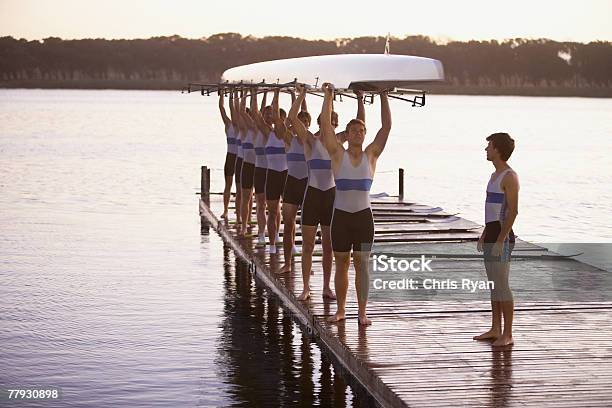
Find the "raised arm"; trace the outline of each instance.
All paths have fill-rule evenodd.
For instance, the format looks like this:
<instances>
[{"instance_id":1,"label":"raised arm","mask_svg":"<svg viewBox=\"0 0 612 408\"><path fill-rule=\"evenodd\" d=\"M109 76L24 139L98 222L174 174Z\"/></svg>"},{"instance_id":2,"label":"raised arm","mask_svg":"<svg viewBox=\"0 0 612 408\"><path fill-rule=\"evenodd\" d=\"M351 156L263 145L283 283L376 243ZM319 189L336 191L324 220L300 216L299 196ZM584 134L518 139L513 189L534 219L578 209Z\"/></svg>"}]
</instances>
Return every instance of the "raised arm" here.
<instances>
[{"instance_id":1,"label":"raised arm","mask_svg":"<svg viewBox=\"0 0 612 408\"><path fill-rule=\"evenodd\" d=\"M238 125L238 126L242 132L246 132L248 128L247 129L246 121L245 123L243 112L245 112L246 105L246 101L245 92L241 89L237 105L236 114Z\"/></svg>"},{"instance_id":2,"label":"raised arm","mask_svg":"<svg viewBox=\"0 0 612 408\"><path fill-rule=\"evenodd\" d=\"M334 129L331 122L332 108L333 97L334 89L332 84L328 83L324 83L322 87L324 91L324 99L320 119L320 132L322 141L328 152L332 158L338 154L338 152L342 151L342 146L338 143Z\"/></svg>"},{"instance_id":3,"label":"raised arm","mask_svg":"<svg viewBox=\"0 0 612 408\"><path fill-rule=\"evenodd\" d=\"M219 108L222 119L224 123L225 128L227 129L232 123L230 119L227 115L224 104L224 92L223 90L219 90Z\"/></svg>"},{"instance_id":4,"label":"raised arm","mask_svg":"<svg viewBox=\"0 0 612 408\"><path fill-rule=\"evenodd\" d=\"M302 84L302 86L304 90L304 97L302 101L301 107L301 111L308 112L306 100L305 95L306 97L306 91L304 86Z\"/></svg>"},{"instance_id":5,"label":"raised arm","mask_svg":"<svg viewBox=\"0 0 612 408\"><path fill-rule=\"evenodd\" d=\"M241 111L240 111L242 119L246 127L251 130L255 130L256 129L256 125L254 121L250 115L246 110L246 100L249 95L249 91L245 91L243 100L241 102ZM250 94L251 100L251 102L253 97L252 92Z\"/></svg>"},{"instance_id":6,"label":"raised arm","mask_svg":"<svg viewBox=\"0 0 612 408\"><path fill-rule=\"evenodd\" d=\"M358 105L356 118L362 120L365 124L365 112L364 99L364 95L363 91L359 90L355 91L355 92L357 99Z\"/></svg>"},{"instance_id":7,"label":"raised arm","mask_svg":"<svg viewBox=\"0 0 612 408\"><path fill-rule=\"evenodd\" d=\"M371 154L374 158L378 158L382 152L386 144L391 128L391 115L388 98L387 91L380 92L381 106L381 117L382 127L378 132L374 140L366 149L366 153Z\"/></svg>"},{"instance_id":8,"label":"raised arm","mask_svg":"<svg viewBox=\"0 0 612 408\"><path fill-rule=\"evenodd\" d=\"M284 121L280 115L279 103L279 99L280 89L276 88L274 91L274 95L272 103L272 109L274 124L274 130L276 135L283 140L286 144L290 144L292 136L287 127Z\"/></svg>"},{"instance_id":9,"label":"raised arm","mask_svg":"<svg viewBox=\"0 0 612 408\"><path fill-rule=\"evenodd\" d=\"M251 108L250 114L253 119L255 124L264 137L264 141L267 142L268 136L272 129L263 119L262 113L266 105L266 97L267 93L265 90L263 93L263 97L261 107L261 109L258 109L257 102L257 89L253 89L252 92L251 104L250 108Z\"/></svg>"},{"instance_id":10,"label":"raised arm","mask_svg":"<svg viewBox=\"0 0 612 408\"><path fill-rule=\"evenodd\" d=\"M240 111L239 100L240 102L238 90L234 89L232 95L232 97L230 101L232 111L231 112L233 125L239 128L240 128L240 116L239 109Z\"/></svg>"},{"instance_id":11,"label":"raised arm","mask_svg":"<svg viewBox=\"0 0 612 408\"><path fill-rule=\"evenodd\" d=\"M298 94L297 98L293 103L290 110L288 115L288 119L299 140L303 143L312 143L312 135L306 127L298 117L298 110L302 107L303 112L306 105L306 91L304 85L300 84L297 87Z\"/></svg>"},{"instance_id":12,"label":"raised arm","mask_svg":"<svg viewBox=\"0 0 612 408\"><path fill-rule=\"evenodd\" d=\"M229 105L231 121L233 125L237 125L237 121L235 107L235 92L237 92L233 89L232 88L229 92Z\"/></svg>"}]
</instances>

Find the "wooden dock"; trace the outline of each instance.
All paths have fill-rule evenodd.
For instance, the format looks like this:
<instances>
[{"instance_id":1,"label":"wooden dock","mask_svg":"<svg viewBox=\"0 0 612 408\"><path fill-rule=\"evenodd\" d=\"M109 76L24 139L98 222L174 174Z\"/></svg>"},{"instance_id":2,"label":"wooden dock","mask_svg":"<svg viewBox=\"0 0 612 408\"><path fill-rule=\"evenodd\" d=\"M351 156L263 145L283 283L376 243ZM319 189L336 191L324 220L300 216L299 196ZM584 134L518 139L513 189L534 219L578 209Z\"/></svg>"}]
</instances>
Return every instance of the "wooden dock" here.
<instances>
[{"instance_id":1,"label":"wooden dock","mask_svg":"<svg viewBox=\"0 0 612 408\"><path fill-rule=\"evenodd\" d=\"M547 293L545 288L558 283L559 275L574 282L578 276L588 287L604 279L609 285L612 274L571 259L558 257L534 245L519 241L514 253L517 259L512 267L532 274L519 273L512 280L516 303L514 330L515 345L504 348L493 348L490 343L473 341L471 337L484 331L490 326L490 306L488 295L448 298L437 296L422 300L392 299L371 295L367 312L374 322L371 327L361 328L357 323L357 305L351 265L346 321L338 324L327 323L325 318L335 312L336 304L321 298L322 278L321 256L313 257L312 296L306 303L296 300L302 288L299 255L295 259L295 271L282 275L275 273L283 262L282 254L270 256L265 249L256 247L256 225L252 237L238 238L233 223L218 219L222 211L222 196L204 194L200 203L202 222L213 227L241 258L250 263L256 278L274 292L304 330L313 335L319 344L382 406L479 406L502 407L525 406L557 406L561 407L612 406L612 302L605 292L598 297L587 291L583 298ZM480 231L479 225L437 208L406 202L390 197L372 200L376 224L375 251L400 254L446 254L436 258L437 273L486 277L483 263L474 250ZM299 224L295 240L300 241Z\"/></svg>"}]
</instances>

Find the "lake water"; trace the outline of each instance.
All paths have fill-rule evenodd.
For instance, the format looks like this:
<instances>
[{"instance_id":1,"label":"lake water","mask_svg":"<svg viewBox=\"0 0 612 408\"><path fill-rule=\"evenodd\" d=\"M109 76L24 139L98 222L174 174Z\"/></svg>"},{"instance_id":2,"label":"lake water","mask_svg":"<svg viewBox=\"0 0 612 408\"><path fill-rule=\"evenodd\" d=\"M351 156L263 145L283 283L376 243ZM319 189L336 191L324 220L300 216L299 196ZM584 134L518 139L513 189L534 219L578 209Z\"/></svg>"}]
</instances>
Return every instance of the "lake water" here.
<instances>
[{"instance_id":1,"label":"lake water","mask_svg":"<svg viewBox=\"0 0 612 408\"><path fill-rule=\"evenodd\" d=\"M201 164L212 167L212 191L221 191L225 142L214 98L153 91L0 90L0 386L61 386L64 406L128 405L133 406L288 405L298 400L313 404L341 406L367 404L360 390L348 385L315 343L307 339L281 310L276 299L255 285L247 270L213 233L201 233L197 205ZM410 108L407 103L392 101L393 131L379 165L372 192L397 193L397 167L405 168L407 199L442 207L482 223L484 188L493 167L485 159L485 136L496 131L508 131L518 142L511 164L518 172L522 183L519 214L515 230L525 240L544 242L612 242L612 193L612 99L449 96L429 96L426 108ZM377 105L366 108L370 138L380 125ZM348 102L336 104L342 124L354 114L355 106ZM320 109L320 98L310 98L311 113Z\"/></svg>"}]
</instances>

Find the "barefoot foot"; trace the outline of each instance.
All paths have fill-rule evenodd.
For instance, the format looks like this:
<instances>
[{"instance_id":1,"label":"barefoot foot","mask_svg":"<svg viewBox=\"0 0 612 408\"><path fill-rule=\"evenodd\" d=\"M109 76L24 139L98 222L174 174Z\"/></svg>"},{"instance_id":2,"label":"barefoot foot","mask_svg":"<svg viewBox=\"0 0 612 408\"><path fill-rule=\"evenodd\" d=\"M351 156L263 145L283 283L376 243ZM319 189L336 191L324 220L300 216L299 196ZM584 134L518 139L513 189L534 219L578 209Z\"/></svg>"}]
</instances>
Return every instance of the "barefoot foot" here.
<instances>
[{"instance_id":1,"label":"barefoot foot","mask_svg":"<svg viewBox=\"0 0 612 408\"><path fill-rule=\"evenodd\" d=\"M310 290L308 289L304 289L300 295L298 296L298 300L300 301L304 301L310 298Z\"/></svg>"},{"instance_id":2,"label":"barefoot foot","mask_svg":"<svg viewBox=\"0 0 612 408\"><path fill-rule=\"evenodd\" d=\"M332 290L328 288L329 289L324 289L323 292L322 297L325 299L329 299L334 300L336 299L336 295L335 294Z\"/></svg>"},{"instance_id":3,"label":"barefoot foot","mask_svg":"<svg viewBox=\"0 0 612 408\"><path fill-rule=\"evenodd\" d=\"M287 263L283 265L282 266L276 273L279 274L283 274L289 272L291 269L291 264L289 263Z\"/></svg>"},{"instance_id":4,"label":"barefoot foot","mask_svg":"<svg viewBox=\"0 0 612 408\"><path fill-rule=\"evenodd\" d=\"M368 326L372 324L372 323L371 319L367 318L367 316L363 315L365 316L360 316L358 317L358 321L359 325L364 326Z\"/></svg>"},{"instance_id":5,"label":"barefoot foot","mask_svg":"<svg viewBox=\"0 0 612 408\"><path fill-rule=\"evenodd\" d=\"M503 335L493 342L492 346L495 347L501 347L508 346L513 344L513 338L510 336Z\"/></svg>"},{"instance_id":6,"label":"barefoot foot","mask_svg":"<svg viewBox=\"0 0 612 408\"><path fill-rule=\"evenodd\" d=\"M327 319L327 321L331 323L336 323L345 320L345 312L342 312L338 311L332 316Z\"/></svg>"},{"instance_id":7,"label":"barefoot foot","mask_svg":"<svg viewBox=\"0 0 612 408\"><path fill-rule=\"evenodd\" d=\"M494 340L498 338L501 334L499 330L491 329L490 330L479 335L473 337L474 340Z\"/></svg>"}]
</instances>

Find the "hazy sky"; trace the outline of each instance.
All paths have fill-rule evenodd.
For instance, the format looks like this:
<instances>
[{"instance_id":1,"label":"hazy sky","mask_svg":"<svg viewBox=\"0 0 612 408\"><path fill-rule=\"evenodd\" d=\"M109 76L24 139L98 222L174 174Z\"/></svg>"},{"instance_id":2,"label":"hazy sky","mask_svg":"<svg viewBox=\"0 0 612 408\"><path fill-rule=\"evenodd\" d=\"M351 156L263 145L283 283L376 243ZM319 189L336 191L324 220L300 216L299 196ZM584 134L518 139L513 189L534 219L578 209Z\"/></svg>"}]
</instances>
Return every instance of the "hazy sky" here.
<instances>
[{"instance_id":1,"label":"hazy sky","mask_svg":"<svg viewBox=\"0 0 612 408\"><path fill-rule=\"evenodd\" d=\"M215 1L119 0L94 1L86 0L0 0L0 34L29 39L40 39L51 36L66 38L145 38L177 34L189 38L198 38L221 32L233 32L260 37L268 35L285 35L312 39L321 38L326 39L372 35L385 36L388 32L397 37L421 34L444 40L527 38L550 38L555 40L588 42L595 40L612 41L612 0L443 0L394 0L323 0L291 1L287 0Z\"/></svg>"}]
</instances>

